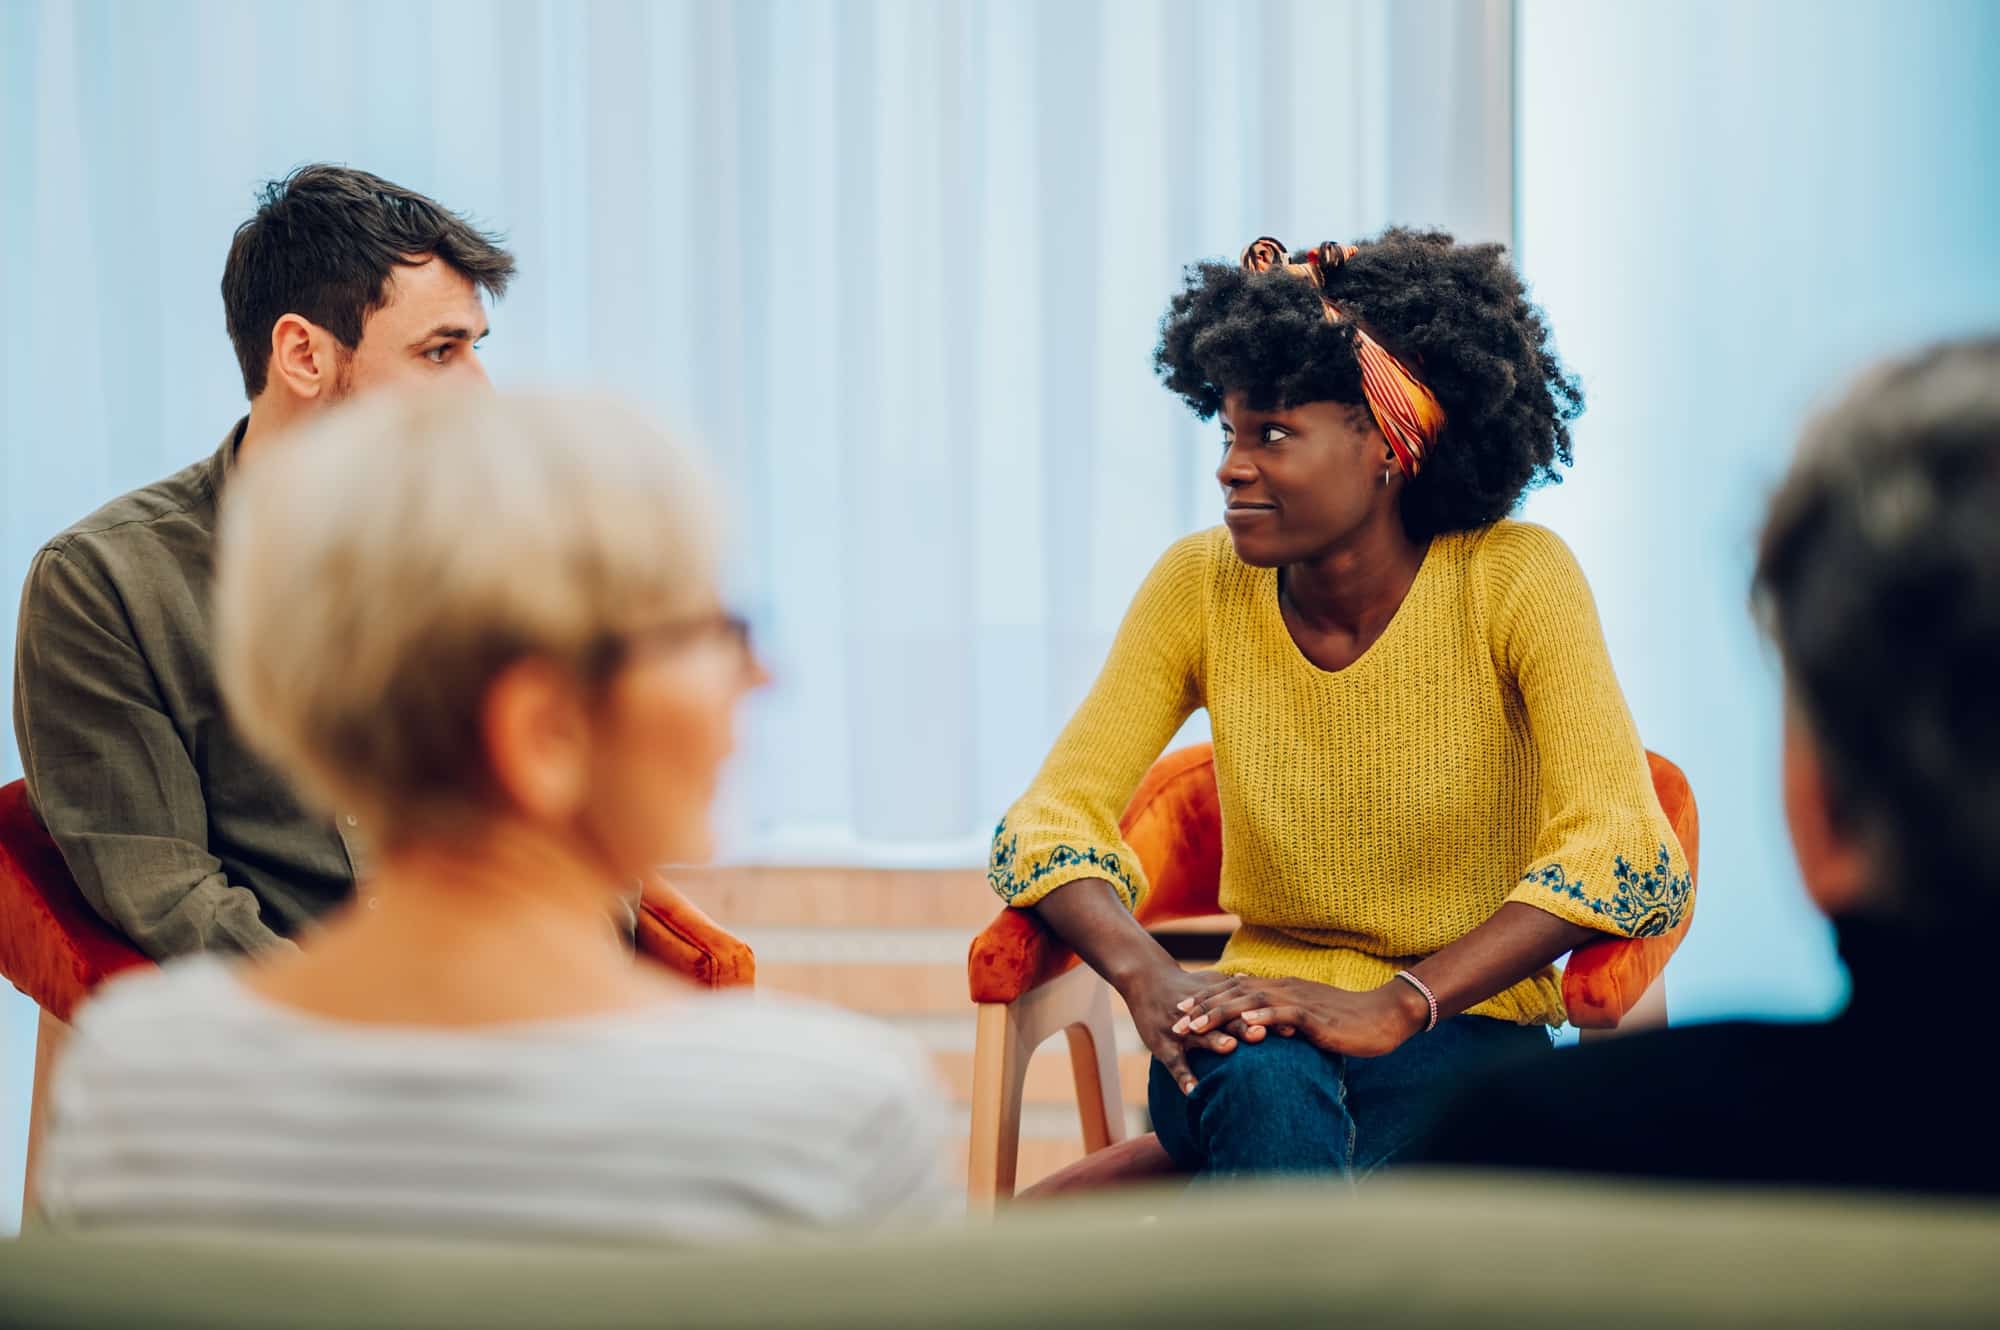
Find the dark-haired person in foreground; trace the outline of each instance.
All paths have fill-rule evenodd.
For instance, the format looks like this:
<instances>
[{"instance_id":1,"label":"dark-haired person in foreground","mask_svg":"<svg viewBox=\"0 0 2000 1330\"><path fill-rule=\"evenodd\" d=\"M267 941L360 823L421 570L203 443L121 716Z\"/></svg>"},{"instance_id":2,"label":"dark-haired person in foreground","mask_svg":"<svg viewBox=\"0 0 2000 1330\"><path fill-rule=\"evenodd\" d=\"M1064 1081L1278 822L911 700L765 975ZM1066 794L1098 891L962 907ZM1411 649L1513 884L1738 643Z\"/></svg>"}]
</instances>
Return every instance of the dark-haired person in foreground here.
<instances>
[{"instance_id":1,"label":"dark-haired person in foreground","mask_svg":"<svg viewBox=\"0 0 2000 1330\"><path fill-rule=\"evenodd\" d=\"M1096 685L994 837L989 879L1011 905L1032 908L1121 992L1153 1057L1150 1109L1162 1145L1182 1169L1219 1177L1279 1171L1362 1175L1398 1156L1452 1083L1496 1056L1549 1047L1548 1027L1565 1019L1553 960L1597 936L1654 934L1678 923L1691 885L1684 855L1658 803L1580 568L1551 531L1507 519L1525 489L1571 459L1567 423L1581 403L1501 247L1396 229L1357 247L1325 245L1295 256L1262 239L1236 265L1200 264L1165 317L1157 367L1202 419L1219 416L1224 525L1175 542L1140 588ZM1197 706L1209 710L1224 825L1221 905L1242 919L1215 973L1188 975L1131 917L1146 884L1118 831L1118 815L1149 765Z\"/></svg>"},{"instance_id":2,"label":"dark-haired person in foreground","mask_svg":"<svg viewBox=\"0 0 2000 1330\"><path fill-rule=\"evenodd\" d=\"M315 164L265 187L257 213L234 233L221 284L226 321L251 407L208 458L108 504L52 539L31 562L20 611L12 714L30 799L90 904L137 947L156 958L207 950L250 952L269 947L352 894L365 830L351 814L332 822L301 809L282 780L240 742L218 701L212 666L209 595L217 502L233 471L287 430L349 396L385 387L485 383L476 346L488 329L482 295L501 296L514 272L514 259L493 240L431 200L359 170Z\"/></svg>"},{"instance_id":3,"label":"dark-haired person in foreground","mask_svg":"<svg viewBox=\"0 0 2000 1330\"><path fill-rule=\"evenodd\" d=\"M1463 1088L1421 1154L1430 1162L1706 1179L2000 1193L2000 1153L1977 1030L1990 996L1991 949L1983 928L2000 904L2000 337L1939 347L1871 374L1813 426L1767 517L1755 573L1755 605L1782 658L1786 687L1782 771L1785 814L1807 893L1833 920L1852 995L1838 1018L1816 1024L1729 1023L1636 1034L1481 1078Z\"/></svg>"}]
</instances>

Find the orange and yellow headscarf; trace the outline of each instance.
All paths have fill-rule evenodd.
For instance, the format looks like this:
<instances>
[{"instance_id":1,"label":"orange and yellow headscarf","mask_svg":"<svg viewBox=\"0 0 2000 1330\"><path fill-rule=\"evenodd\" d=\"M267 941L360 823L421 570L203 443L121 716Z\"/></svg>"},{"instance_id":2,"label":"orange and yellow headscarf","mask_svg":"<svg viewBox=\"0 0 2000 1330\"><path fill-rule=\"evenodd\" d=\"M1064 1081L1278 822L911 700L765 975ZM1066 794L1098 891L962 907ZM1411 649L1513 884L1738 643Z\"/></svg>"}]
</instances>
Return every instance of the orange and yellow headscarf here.
<instances>
[{"instance_id":1,"label":"orange and yellow headscarf","mask_svg":"<svg viewBox=\"0 0 2000 1330\"><path fill-rule=\"evenodd\" d=\"M1444 428L1446 416L1436 396L1395 357L1358 325L1354 325L1356 352L1362 374L1363 394L1405 477L1415 477ZM1293 261L1280 240L1262 236L1243 250L1240 263L1247 271L1264 272L1277 268L1310 282L1320 293L1328 322L1342 322L1341 313L1326 292L1328 277L1357 252L1357 247L1323 243Z\"/></svg>"}]
</instances>

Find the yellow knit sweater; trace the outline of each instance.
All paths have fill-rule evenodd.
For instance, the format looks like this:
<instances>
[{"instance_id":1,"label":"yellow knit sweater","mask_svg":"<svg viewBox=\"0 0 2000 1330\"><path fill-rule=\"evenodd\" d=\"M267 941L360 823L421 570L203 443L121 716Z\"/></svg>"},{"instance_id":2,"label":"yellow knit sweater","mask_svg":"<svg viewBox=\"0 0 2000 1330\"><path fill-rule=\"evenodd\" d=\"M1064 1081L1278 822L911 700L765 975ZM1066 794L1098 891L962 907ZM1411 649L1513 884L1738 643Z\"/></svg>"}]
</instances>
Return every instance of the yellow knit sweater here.
<instances>
[{"instance_id":1,"label":"yellow knit sweater","mask_svg":"<svg viewBox=\"0 0 2000 1330\"><path fill-rule=\"evenodd\" d=\"M1185 537L1167 550L1136 595L1100 676L1028 789L996 829L989 879L1005 901L1024 908L1070 880L1107 877L1134 907L1146 889L1137 861L1119 837L1118 816L1146 770L1196 707L1209 710L1224 827L1221 906L1242 919L1219 968L1248 975L1301 977L1356 991L1371 988L1484 923L1505 901L1521 901L1595 930L1630 936L1662 933L1679 921L1692 889L1682 850L1655 797L1643 748L1609 662L1593 600L1574 556L1552 531L1505 520L1490 527L1434 538L1407 597L1382 635L1352 666L1329 674L1304 659L1279 611L1277 572L1241 563L1223 527ZM1565 1018L1554 967L1469 1009L1513 1022L1559 1024Z\"/></svg>"}]
</instances>

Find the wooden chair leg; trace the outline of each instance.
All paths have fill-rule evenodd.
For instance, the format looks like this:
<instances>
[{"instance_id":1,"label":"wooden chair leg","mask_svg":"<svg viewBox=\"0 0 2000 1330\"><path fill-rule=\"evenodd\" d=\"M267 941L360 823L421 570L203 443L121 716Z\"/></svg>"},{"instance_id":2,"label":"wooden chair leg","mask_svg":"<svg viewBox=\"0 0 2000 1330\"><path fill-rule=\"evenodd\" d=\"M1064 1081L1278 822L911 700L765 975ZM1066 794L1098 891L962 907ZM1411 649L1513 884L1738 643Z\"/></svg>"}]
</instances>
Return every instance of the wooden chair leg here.
<instances>
[{"instance_id":1,"label":"wooden chair leg","mask_svg":"<svg viewBox=\"0 0 2000 1330\"><path fill-rule=\"evenodd\" d=\"M1092 998L1087 1019L1065 1027L1086 1155L1096 1152L1125 1139L1124 1114L1118 1069L1116 1043L1108 987L1100 985Z\"/></svg>"},{"instance_id":2,"label":"wooden chair leg","mask_svg":"<svg viewBox=\"0 0 2000 1330\"><path fill-rule=\"evenodd\" d=\"M971 1127L968 1160L968 1203L972 1214L991 1213L1000 1201L1012 1197L1016 1180L1022 1102L1027 1062L1034 1049L1026 1047L1011 1004L978 1004L973 1071Z\"/></svg>"},{"instance_id":3,"label":"wooden chair leg","mask_svg":"<svg viewBox=\"0 0 2000 1330\"><path fill-rule=\"evenodd\" d=\"M1091 970L1079 965L1006 1004L980 1004L977 1008L971 1133L968 1154L968 1201L972 1214L989 1213L1015 1193L1022 1101L1029 1060L1042 1043L1060 1031L1068 1036L1087 1148L1094 1151L1123 1138L1123 1111L1118 1083L1109 986Z\"/></svg>"},{"instance_id":4,"label":"wooden chair leg","mask_svg":"<svg viewBox=\"0 0 2000 1330\"><path fill-rule=\"evenodd\" d=\"M1640 1030L1668 1026L1668 1013L1666 976L1663 972L1652 983L1620 1023L1619 1029L1630 1030Z\"/></svg>"},{"instance_id":5,"label":"wooden chair leg","mask_svg":"<svg viewBox=\"0 0 2000 1330\"><path fill-rule=\"evenodd\" d=\"M47 1103L52 1087L55 1063L69 1030L68 1025L44 1009L39 1014L29 1117L22 1209L22 1220L24 1229L37 1208L36 1174L46 1126Z\"/></svg>"}]
</instances>

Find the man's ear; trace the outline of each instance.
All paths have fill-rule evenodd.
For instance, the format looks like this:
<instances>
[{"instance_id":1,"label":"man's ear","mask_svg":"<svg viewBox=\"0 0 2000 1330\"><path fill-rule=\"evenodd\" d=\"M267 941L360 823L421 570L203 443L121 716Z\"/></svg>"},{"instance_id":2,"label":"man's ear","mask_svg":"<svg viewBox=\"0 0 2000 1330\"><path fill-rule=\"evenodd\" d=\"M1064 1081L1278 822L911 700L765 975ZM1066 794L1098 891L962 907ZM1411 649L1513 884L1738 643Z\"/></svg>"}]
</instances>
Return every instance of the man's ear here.
<instances>
[{"instance_id":1,"label":"man's ear","mask_svg":"<svg viewBox=\"0 0 2000 1330\"><path fill-rule=\"evenodd\" d=\"M338 377L342 347L330 332L297 314L287 312L273 326L267 385L276 384L293 396L306 401L330 400L334 395Z\"/></svg>"},{"instance_id":2,"label":"man's ear","mask_svg":"<svg viewBox=\"0 0 2000 1330\"><path fill-rule=\"evenodd\" d=\"M1831 781L1810 723L1792 698L1786 703L1783 749L1783 790L1785 810L1801 874L1809 895L1824 913L1836 916L1853 912L1876 889L1864 832Z\"/></svg>"}]
</instances>

